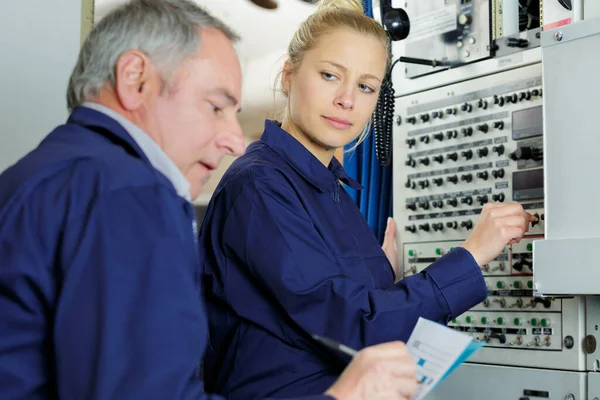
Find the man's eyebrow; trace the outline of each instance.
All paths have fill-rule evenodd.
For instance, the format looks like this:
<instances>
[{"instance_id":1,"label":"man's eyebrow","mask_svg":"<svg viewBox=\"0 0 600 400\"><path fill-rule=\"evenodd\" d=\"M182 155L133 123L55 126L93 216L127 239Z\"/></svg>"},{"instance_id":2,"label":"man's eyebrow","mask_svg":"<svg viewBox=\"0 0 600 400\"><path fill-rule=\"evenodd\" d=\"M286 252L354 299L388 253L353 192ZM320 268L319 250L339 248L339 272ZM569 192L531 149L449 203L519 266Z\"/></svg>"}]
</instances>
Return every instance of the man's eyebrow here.
<instances>
[{"instance_id":1,"label":"man's eyebrow","mask_svg":"<svg viewBox=\"0 0 600 400\"><path fill-rule=\"evenodd\" d=\"M343 71L347 71L347 68L344 66L336 62L328 60L324 60L323 63L327 63L336 67ZM372 74L364 74L360 77L368 79L374 79L378 81L379 82L381 82L381 79L376 76Z\"/></svg>"},{"instance_id":2,"label":"man's eyebrow","mask_svg":"<svg viewBox=\"0 0 600 400\"><path fill-rule=\"evenodd\" d=\"M238 101L230 92L225 89L216 89L216 90L212 92L212 93L220 95L226 98L226 99L233 107L237 107L239 102ZM241 107L238 111L239 112L241 111Z\"/></svg>"}]
</instances>

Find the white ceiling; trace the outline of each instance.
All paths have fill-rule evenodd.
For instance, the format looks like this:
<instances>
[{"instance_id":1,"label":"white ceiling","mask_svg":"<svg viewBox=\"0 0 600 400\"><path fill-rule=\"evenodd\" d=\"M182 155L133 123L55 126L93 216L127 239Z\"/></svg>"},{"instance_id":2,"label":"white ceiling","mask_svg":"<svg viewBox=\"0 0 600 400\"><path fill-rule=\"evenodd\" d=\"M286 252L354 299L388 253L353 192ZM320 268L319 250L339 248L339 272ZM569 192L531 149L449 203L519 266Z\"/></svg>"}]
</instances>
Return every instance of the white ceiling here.
<instances>
[{"instance_id":1,"label":"white ceiling","mask_svg":"<svg viewBox=\"0 0 600 400\"><path fill-rule=\"evenodd\" d=\"M195 0L198 4L229 25L242 38L237 47L244 73L243 99L240 120L246 134L256 136L262 131L263 121L275 108L281 106L281 97L276 97L273 91L274 80L284 60L287 46L293 34L301 22L316 10L316 6L299 0L278 0L279 7L274 10L263 9L246 0ZM128 0L95 0L95 20L97 21L115 7L126 2Z\"/></svg>"}]
</instances>

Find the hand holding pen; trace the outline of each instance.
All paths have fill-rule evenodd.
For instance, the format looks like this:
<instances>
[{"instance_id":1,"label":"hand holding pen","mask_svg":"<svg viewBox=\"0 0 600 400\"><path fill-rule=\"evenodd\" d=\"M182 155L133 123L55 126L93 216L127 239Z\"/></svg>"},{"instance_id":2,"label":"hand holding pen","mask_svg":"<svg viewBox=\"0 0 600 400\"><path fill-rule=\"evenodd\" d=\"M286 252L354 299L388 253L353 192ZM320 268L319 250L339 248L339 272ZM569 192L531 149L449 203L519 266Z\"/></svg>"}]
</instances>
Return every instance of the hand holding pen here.
<instances>
[{"instance_id":1,"label":"hand holding pen","mask_svg":"<svg viewBox=\"0 0 600 400\"><path fill-rule=\"evenodd\" d=\"M414 359L408 351L405 344L401 342L390 342L368 347L360 351L355 350L342 344L321 336L313 335L315 340L330 349L352 357L351 361L338 379L325 394L331 396L337 400L408 400L417 392L418 384L416 380L416 367Z\"/></svg>"}]
</instances>

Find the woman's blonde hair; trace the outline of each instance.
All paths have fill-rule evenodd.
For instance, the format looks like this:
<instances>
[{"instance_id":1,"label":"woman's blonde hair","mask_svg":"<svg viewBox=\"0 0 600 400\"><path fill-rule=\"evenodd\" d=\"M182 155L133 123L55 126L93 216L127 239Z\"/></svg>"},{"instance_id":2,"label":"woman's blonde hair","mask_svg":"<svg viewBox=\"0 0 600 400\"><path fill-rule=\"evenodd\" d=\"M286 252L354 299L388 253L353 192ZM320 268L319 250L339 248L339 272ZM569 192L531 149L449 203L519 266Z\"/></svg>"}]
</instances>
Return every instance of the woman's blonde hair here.
<instances>
[{"instance_id":1,"label":"woman's blonde hair","mask_svg":"<svg viewBox=\"0 0 600 400\"><path fill-rule=\"evenodd\" d=\"M364 14L362 0L321 0L315 13L310 16L303 22L295 33L288 47L287 58L289 65L289 74L298 70L306 52L315 46L319 39L331 32L338 29L349 29L358 33L372 37L380 41L386 52L386 70L391 58L389 38L385 30L378 22ZM370 121L359 136L355 146L364 140L370 129ZM282 94L287 95L284 89Z\"/></svg>"}]
</instances>

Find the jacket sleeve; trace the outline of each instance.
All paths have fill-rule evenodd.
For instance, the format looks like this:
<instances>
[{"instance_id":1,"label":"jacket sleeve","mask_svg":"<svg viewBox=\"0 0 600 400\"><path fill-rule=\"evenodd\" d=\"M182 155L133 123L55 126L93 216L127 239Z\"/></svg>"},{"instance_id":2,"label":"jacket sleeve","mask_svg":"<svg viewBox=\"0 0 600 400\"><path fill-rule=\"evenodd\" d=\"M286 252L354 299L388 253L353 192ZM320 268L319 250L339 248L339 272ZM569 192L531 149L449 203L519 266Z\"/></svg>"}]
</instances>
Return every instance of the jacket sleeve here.
<instances>
[{"instance_id":1,"label":"jacket sleeve","mask_svg":"<svg viewBox=\"0 0 600 400\"><path fill-rule=\"evenodd\" d=\"M386 290L375 290L349 278L344 272L313 225L298 197L284 179L272 175L252 179L235 201L224 225L223 239L225 256L241 262L270 303L283 314L283 320L291 320L306 334L322 334L358 349L375 344L393 340L407 341L419 317L445 323L485 299L487 291L481 271L469 252L460 247L444 256L421 273L403 280ZM235 293L235 285L228 284L225 289L227 298L239 315L275 332L280 330L275 319Z\"/></svg>"},{"instance_id":2,"label":"jacket sleeve","mask_svg":"<svg viewBox=\"0 0 600 400\"><path fill-rule=\"evenodd\" d=\"M162 189L146 189L142 187L117 190L100 196L89 209L69 222L64 233L64 247L61 255L64 279L55 317L54 340L59 397L63 399L131 399L135 398L210 399L210 396L201 397L202 388L199 371L206 338L205 319L198 282L198 262L195 252L192 215L185 216L184 202L175 201L174 196Z\"/></svg>"}]
</instances>

